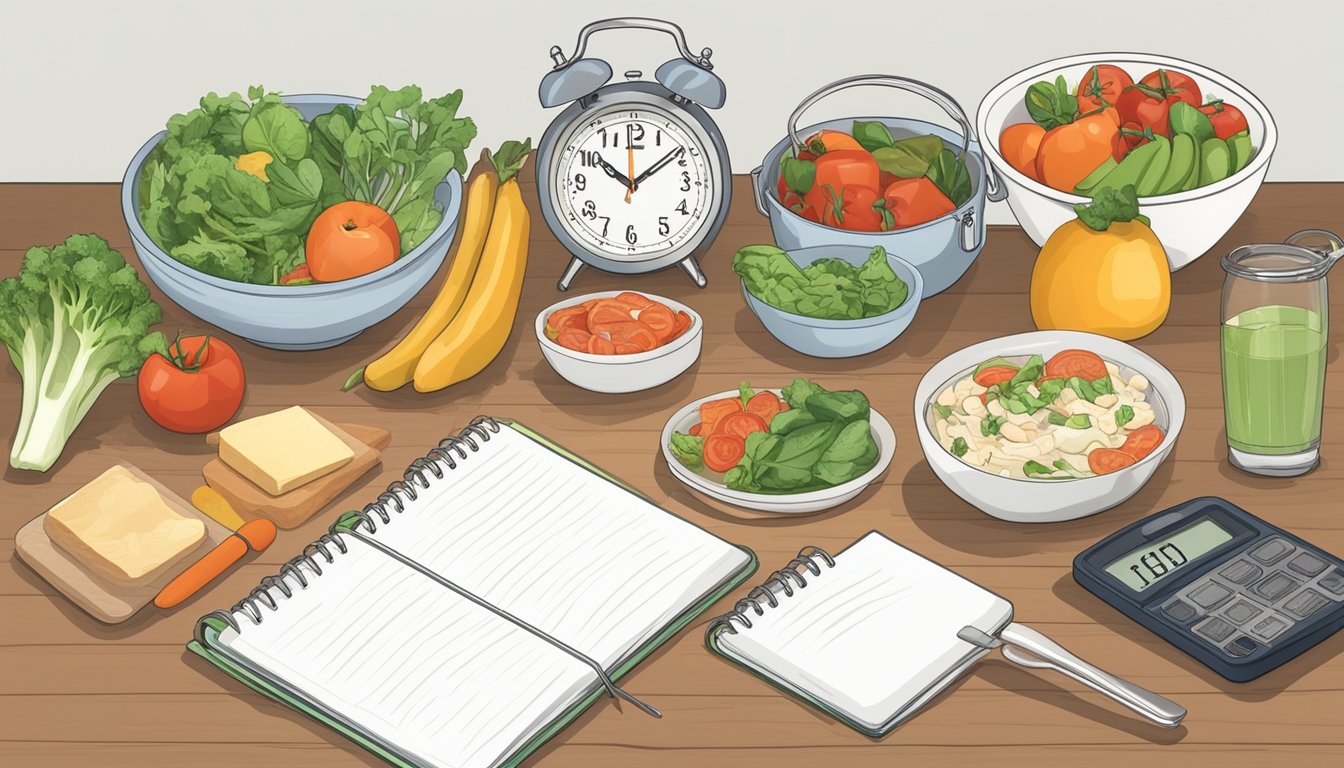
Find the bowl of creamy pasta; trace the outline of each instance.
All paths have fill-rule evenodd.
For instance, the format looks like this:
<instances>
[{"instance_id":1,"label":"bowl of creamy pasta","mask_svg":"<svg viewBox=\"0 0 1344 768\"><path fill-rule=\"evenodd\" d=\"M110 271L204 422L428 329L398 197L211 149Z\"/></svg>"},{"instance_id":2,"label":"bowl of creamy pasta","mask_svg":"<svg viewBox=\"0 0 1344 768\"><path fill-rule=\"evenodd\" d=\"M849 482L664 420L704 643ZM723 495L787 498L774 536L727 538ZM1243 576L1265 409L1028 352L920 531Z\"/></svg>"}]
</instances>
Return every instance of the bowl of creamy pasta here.
<instances>
[{"instance_id":1,"label":"bowl of creamy pasta","mask_svg":"<svg viewBox=\"0 0 1344 768\"><path fill-rule=\"evenodd\" d=\"M1172 450L1184 420L1184 394L1173 375L1153 358L1129 344L1094 334L1065 331L1041 331L994 339L953 353L934 366L920 382L915 401L917 431L926 459L940 480L959 497L993 517L1018 522L1054 522L1087 516L1120 504L1142 488Z\"/></svg>"}]
</instances>

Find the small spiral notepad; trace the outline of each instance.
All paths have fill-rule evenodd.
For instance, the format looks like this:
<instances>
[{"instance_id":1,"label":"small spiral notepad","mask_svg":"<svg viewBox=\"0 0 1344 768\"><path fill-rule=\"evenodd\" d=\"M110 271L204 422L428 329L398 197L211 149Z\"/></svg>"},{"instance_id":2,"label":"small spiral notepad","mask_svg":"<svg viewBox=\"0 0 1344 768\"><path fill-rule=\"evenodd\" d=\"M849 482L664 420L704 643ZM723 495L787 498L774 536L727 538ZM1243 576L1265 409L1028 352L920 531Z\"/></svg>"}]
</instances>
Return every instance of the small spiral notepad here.
<instances>
[{"instance_id":1,"label":"small spiral notepad","mask_svg":"<svg viewBox=\"0 0 1344 768\"><path fill-rule=\"evenodd\" d=\"M620 690L614 681L753 570L754 556L665 511L515 423L480 418L410 467L405 477L357 515L349 516L231 609L203 617L191 648L245 683L313 716L396 764L481 768L517 763L604 693L619 695L655 715L653 708Z\"/></svg>"}]
</instances>

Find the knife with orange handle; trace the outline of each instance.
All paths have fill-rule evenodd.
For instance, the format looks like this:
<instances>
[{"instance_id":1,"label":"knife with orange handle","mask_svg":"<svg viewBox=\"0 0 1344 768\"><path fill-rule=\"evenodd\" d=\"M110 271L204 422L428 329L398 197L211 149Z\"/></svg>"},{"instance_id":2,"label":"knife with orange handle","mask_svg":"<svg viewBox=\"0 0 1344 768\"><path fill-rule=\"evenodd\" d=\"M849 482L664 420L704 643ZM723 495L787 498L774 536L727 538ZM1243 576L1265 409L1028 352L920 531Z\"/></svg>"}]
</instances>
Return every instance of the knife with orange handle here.
<instances>
[{"instance_id":1,"label":"knife with orange handle","mask_svg":"<svg viewBox=\"0 0 1344 768\"><path fill-rule=\"evenodd\" d=\"M155 598L154 603L160 608L171 608L185 601L230 568L250 551L261 552L268 548L276 539L277 529L274 523L265 519L256 519L245 523L227 538L165 586Z\"/></svg>"}]
</instances>

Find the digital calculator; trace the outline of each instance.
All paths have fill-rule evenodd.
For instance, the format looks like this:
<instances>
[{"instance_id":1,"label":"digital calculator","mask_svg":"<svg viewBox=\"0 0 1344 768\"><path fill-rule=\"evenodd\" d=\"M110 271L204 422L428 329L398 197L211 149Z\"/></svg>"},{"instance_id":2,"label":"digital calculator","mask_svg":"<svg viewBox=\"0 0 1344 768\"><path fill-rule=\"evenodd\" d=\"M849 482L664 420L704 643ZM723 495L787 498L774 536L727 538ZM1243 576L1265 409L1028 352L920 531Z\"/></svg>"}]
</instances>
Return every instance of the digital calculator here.
<instances>
[{"instance_id":1,"label":"digital calculator","mask_svg":"<svg viewBox=\"0 0 1344 768\"><path fill-rule=\"evenodd\" d=\"M1197 498L1136 522L1108 536L1076 557L1073 564L1073 577L1083 587L1231 682L1251 681L1297 656L1344 627L1344 561L1218 497Z\"/></svg>"}]
</instances>

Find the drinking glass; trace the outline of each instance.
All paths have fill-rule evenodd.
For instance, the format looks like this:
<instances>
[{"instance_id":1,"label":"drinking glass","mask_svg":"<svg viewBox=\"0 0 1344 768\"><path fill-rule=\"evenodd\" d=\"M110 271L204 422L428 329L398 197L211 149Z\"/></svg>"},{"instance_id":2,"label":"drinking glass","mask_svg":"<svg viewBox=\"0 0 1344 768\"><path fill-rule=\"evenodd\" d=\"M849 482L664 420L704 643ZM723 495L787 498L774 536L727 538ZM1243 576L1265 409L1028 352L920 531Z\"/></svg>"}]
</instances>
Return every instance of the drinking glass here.
<instances>
[{"instance_id":1,"label":"drinking glass","mask_svg":"<svg viewBox=\"0 0 1344 768\"><path fill-rule=\"evenodd\" d=\"M1239 469L1259 475L1287 477L1307 473L1318 465L1322 419L1328 326L1328 301L1325 275L1344 249L1344 240L1324 230L1307 230L1291 235L1285 243L1247 245L1235 249L1221 260L1226 273L1222 294L1221 359L1225 420L1230 462Z\"/></svg>"}]
</instances>

